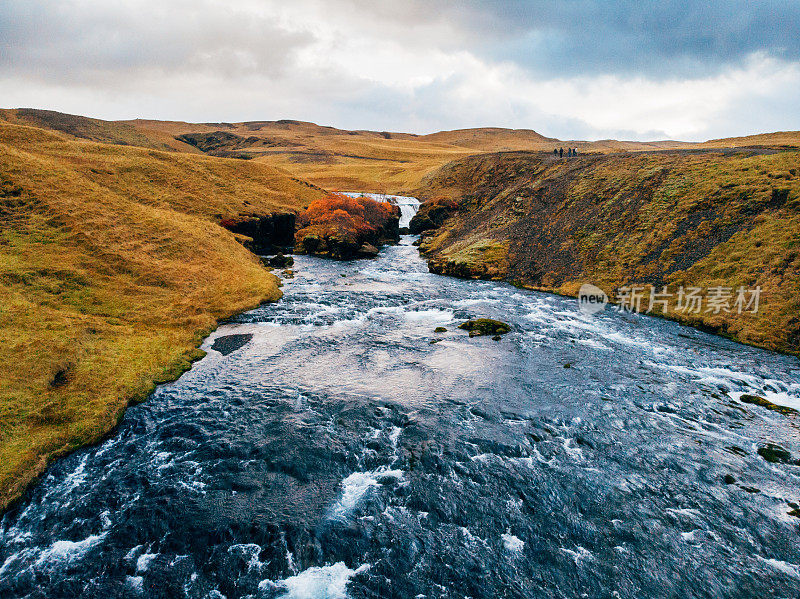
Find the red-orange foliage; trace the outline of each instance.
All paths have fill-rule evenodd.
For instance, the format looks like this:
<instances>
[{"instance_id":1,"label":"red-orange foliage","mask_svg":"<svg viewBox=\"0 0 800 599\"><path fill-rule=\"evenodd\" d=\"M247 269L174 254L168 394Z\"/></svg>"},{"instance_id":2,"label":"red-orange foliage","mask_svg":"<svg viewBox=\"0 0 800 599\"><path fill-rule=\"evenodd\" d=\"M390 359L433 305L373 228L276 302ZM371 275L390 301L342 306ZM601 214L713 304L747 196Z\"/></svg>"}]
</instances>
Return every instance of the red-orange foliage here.
<instances>
[{"instance_id":1,"label":"red-orange foliage","mask_svg":"<svg viewBox=\"0 0 800 599\"><path fill-rule=\"evenodd\" d=\"M299 229L295 235L295 251L326 255L343 259L347 259L358 254L363 243L378 244L385 239L397 239L397 225L400 213L397 206L363 197L354 198L333 192L321 200L314 201L297 219Z\"/></svg>"},{"instance_id":2,"label":"red-orange foliage","mask_svg":"<svg viewBox=\"0 0 800 599\"><path fill-rule=\"evenodd\" d=\"M313 202L309 205L308 209L299 215L298 220L299 226L303 228L316 225L322 228L340 228L359 236L366 236L373 235L384 229L390 221L398 216L399 211L397 207L385 202L378 202L366 197L355 198L336 193L332 193L324 198Z\"/></svg>"}]
</instances>

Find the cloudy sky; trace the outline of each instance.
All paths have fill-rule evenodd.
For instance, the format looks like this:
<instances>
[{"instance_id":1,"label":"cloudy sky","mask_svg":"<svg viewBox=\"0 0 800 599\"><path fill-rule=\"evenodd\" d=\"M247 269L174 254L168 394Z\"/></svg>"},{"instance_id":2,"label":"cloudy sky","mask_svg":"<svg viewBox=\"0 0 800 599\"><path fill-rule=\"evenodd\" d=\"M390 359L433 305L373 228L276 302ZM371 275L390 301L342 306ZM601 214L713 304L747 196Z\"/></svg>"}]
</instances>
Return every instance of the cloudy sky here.
<instances>
[{"instance_id":1,"label":"cloudy sky","mask_svg":"<svg viewBox=\"0 0 800 599\"><path fill-rule=\"evenodd\" d=\"M701 139L800 128L800 2L796 0L391 0L60 0L1 0L0 5L0 107L38 107L111 119L142 117L194 121L300 119L341 127L425 133L445 129L481 126L531 128L549 136L580 139Z\"/></svg>"}]
</instances>

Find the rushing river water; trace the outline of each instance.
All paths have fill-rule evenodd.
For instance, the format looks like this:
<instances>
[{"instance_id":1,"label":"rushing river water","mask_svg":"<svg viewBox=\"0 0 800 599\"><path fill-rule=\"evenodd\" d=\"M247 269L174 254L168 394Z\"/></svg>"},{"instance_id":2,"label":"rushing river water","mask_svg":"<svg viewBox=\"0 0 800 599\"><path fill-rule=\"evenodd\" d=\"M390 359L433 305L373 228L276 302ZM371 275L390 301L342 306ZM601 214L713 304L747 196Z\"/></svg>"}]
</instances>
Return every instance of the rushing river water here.
<instances>
[{"instance_id":1,"label":"rushing river water","mask_svg":"<svg viewBox=\"0 0 800 599\"><path fill-rule=\"evenodd\" d=\"M210 353L175 383L160 386L148 402L129 409L119 429L107 441L59 460L0 523L0 597L62 598L161 597L219 598L316 597L480 598L503 597L796 597L800 586L799 520L788 513L800 502L800 466L790 463L800 455L797 420L737 400L746 391L788 403L800 396L798 360L740 345L663 320L608 312L592 317L577 312L575 301L491 282L457 280L430 274L407 236L399 246L384 249L376 260L341 263L309 257L296 258L296 279L286 281L284 300L249 312L216 331L203 345ZM497 342L487 337L470 338L455 325L471 316L496 317L513 324L513 331ZM757 451L771 443L792 453L789 462L768 462Z\"/></svg>"}]
</instances>

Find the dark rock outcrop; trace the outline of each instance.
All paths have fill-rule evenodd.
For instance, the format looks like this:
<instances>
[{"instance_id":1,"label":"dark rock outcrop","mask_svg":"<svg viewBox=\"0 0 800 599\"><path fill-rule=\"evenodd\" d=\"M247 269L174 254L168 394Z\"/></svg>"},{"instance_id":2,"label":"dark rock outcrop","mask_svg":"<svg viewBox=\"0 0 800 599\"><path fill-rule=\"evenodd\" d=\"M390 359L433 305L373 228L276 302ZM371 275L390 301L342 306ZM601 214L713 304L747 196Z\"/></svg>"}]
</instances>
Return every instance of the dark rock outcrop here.
<instances>
[{"instance_id":1,"label":"dark rock outcrop","mask_svg":"<svg viewBox=\"0 0 800 599\"><path fill-rule=\"evenodd\" d=\"M439 228L454 212L458 210L458 202L450 199L440 197L436 197L422 203L417 213L411 220L409 226L409 230L411 234L418 234L422 232Z\"/></svg>"},{"instance_id":2,"label":"dark rock outcrop","mask_svg":"<svg viewBox=\"0 0 800 599\"><path fill-rule=\"evenodd\" d=\"M278 213L262 216L240 216L223 219L219 224L232 232L253 239L247 246L253 252L259 254L273 253L292 246L294 242L294 237L296 217L295 213Z\"/></svg>"}]
</instances>

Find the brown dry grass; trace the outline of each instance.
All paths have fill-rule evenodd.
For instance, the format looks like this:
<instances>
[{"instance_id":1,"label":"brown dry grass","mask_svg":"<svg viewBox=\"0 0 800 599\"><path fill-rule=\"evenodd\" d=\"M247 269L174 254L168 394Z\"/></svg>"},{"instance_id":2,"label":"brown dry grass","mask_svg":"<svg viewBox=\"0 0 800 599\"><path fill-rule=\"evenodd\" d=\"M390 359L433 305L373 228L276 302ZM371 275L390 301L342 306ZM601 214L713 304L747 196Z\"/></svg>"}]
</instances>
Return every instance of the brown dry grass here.
<instances>
[{"instance_id":1,"label":"brown dry grass","mask_svg":"<svg viewBox=\"0 0 800 599\"><path fill-rule=\"evenodd\" d=\"M452 160L479 153L517 150L550 151L556 147L577 147L581 153L605 153L754 145L800 146L800 132L787 132L718 140L698 144L676 141L643 142L612 140L557 140L526 129L480 128L443 131L426 135L387 132L342 130L300 121L261 121L238 123L193 123L139 119L127 121L109 121L43 111L18 110L0 110L0 119L51 128L78 137L113 143L160 148L192 153L203 153L202 149L176 137L187 135L212 135L220 131L228 137L227 143L205 150L212 155L252 159L284 169L297 177L328 189L402 194L418 187L425 176Z\"/></svg>"},{"instance_id":2,"label":"brown dry grass","mask_svg":"<svg viewBox=\"0 0 800 599\"><path fill-rule=\"evenodd\" d=\"M276 280L230 233L214 223L217 216L299 208L323 193L262 164L75 141L40 129L0 123L0 348L0 508L8 504L53 456L98 439L115 425L128 402L144 399L156 383L177 377L197 356L196 345L220 319L281 295Z\"/></svg>"}]
</instances>

